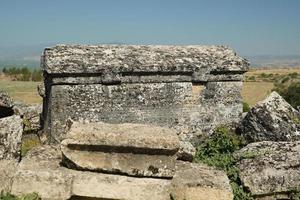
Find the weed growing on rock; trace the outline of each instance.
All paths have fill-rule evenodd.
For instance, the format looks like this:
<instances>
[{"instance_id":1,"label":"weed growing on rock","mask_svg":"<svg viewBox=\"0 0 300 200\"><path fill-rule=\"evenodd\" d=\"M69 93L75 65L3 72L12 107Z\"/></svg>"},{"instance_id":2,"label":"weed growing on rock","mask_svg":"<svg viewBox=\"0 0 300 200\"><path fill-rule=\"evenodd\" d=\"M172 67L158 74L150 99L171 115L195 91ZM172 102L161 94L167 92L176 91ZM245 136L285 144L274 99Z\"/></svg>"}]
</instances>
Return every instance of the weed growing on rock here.
<instances>
[{"instance_id":1,"label":"weed growing on rock","mask_svg":"<svg viewBox=\"0 0 300 200\"><path fill-rule=\"evenodd\" d=\"M24 195L22 195L19 197L17 197L11 194L7 193L5 193L1 192L0 196L0 200L41 200L41 199L38 195L37 193L33 193Z\"/></svg>"},{"instance_id":2,"label":"weed growing on rock","mask_svg":"<svg viewBox=\"0 0 300 200\"><path fill-rule=\"evenodd\" d=\"M195 162L200 162L217 168L225 171L230 180L230 183L233 190L234 196L234 200L253 200L250 194L246 192L241 183L238 173L238 169L236 166L237 159L233 155L234 151L238 150L246 144L243 138L235 134L230 132L228 128L223 125L215 130L214 134L208 139L198 146L196 155L194 159Z\"/></svg>"},{"instance_id":3,"label":"weed growing on rock","mask_svg":"<svg viewBox=\"0 0 300 200\"><path fill-rule=\"evenodd\" d=\"M247 102L243 102L243 112L249 112L250 111L250 107L248 103Z\"/></svg>"}]
</instances>

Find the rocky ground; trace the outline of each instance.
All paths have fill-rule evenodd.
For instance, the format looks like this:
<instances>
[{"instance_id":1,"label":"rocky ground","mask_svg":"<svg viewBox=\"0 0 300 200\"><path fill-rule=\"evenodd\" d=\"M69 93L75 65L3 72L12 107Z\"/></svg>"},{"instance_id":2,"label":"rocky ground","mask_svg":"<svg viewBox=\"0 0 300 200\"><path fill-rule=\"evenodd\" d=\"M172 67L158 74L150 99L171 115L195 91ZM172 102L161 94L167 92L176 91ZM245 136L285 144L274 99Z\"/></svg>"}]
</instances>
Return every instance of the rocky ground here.
<instances>
[{"instance_id":1,"label":"rocky ground","mask_svg":"<svg viewBox=\"0 0 300 200\"><path fill-rule=\"evenodd\" d=\"M124 125L116 128L115 134L104 130L113 130L106 124L87 125L74 124L69 131L69 137L64 140L62 146L55 146L43 145L33 149L26 148L26 138L37 138L39 145L41 133L40 119L41 105L31 106L14 102L5 92L0 92L0 191L10 192L17 195L24 193L38 192L43 199L79 199L86 196L91 196L104 199L130 199L134 200L147 199L156 199L196 200L238 199L232 188L232 178L218 167L210 167L206 165L180 161L176 161L176 152L178 141L168 130L152 127ZM274 92L264 100L258 103L250 110L236 127L237 134L244 138L246 142L241 149L234 151L235 164L238 174L239 186L250 196L244 199L261 199L265 200L296 199L300 197L300 112L292 107L278 93ZM96 159L108 160L111 155L125 163L129 160L137 163L133 171L126 165L99 163L91 162ZM158 171L153 170L147 171L147 164L159 157L163 157L167 164L159 163ZM92 149L88 149L91 153L89 157L83 156L82 148L87 144L97 146ZM101 125L100 133L88 138L83 138L82 131L90 131L92 136ZM122 139L123 135L118 135L123 129L130 130L131 136ZM159 137L152 138L147 135L147 131L155 131ZM112 152L107 152L105 148L113 143L119 148L113 148ZM128 149L137 151L135 155L127 154ZM155 155L157 151L156 146L161 147L160 155ZM117 157L120 152L125 152L126 157ZM109 144L105 144L107 138L112 140ZM142 140L133 140L138 136ZM147 160L147 162L136 162L136 161ZM83 146L77 146L81 141ZM145 152L150 155L139 154ZM97 173L101 171L111 173ZM119 138L114 141L112 137ZM142 130L143 134L138 134ZM144 177L136 177L140 175Z\"/></svg>"}]
</instances>

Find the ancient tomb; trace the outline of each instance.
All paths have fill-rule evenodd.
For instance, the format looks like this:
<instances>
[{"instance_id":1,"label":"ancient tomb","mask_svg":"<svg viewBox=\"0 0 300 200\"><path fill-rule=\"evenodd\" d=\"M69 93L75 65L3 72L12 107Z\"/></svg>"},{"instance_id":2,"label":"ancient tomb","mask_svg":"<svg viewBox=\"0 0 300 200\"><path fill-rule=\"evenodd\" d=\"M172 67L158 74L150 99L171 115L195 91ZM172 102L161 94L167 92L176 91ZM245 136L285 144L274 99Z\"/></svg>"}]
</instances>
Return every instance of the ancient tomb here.
<instances>
[{"instance_id":1,"label":"ancient tomb","mask_svg":"<svg viewBox=\"0 0 300 200\"><path fill-rule=\"evenodd\" d=\"M204 134L208 134L218 125L238 122L242 114L241 92L243 73L248 70L248 61L236 55L235 51L223 46L139 46L131 45L59 45L52 48L45 49L42 59L42 64L45 80L45 92L43 114L44 128L51 142L57 143L64 139L67 120L112 123L135 123L153 125L171 128L176 130L181 140L195 144Z\"/></svg>"}]
</instances>

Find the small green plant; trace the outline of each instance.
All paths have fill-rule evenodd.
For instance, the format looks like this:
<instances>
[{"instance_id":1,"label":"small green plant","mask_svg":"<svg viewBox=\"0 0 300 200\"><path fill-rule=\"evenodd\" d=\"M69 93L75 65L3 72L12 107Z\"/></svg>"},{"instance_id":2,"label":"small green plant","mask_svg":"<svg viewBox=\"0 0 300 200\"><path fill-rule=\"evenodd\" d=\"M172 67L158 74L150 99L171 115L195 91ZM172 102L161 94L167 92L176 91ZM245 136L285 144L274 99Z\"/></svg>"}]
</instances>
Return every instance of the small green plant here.
<instances>
[{"instance_id":1,"label":"small green plant","mask_svg":"<svg viewBox=\"0 0 300 200\"><path fill-rule=\"evenodd\" d=\"M238 173L238 169L236 166L237 159L234 157L233 152L241 148L246 144L243 138L229 131L228 127L222 126L215 130L214 134L208 139L198 146L196 155L193 162L199 162L204 163L208 165L213 166L221 170L224 170L230 180L230 183L232 187L234 195L234 200L253 200L250 194L246 192L246 191L242 186Z\"/></svg>"},{"instance_id":2,"label":"small green plant","mask_svg":"<svg viewBox=\"0 0 300 200\"><path fill-rule=\"evenodd\" d=\"M28 152L29 151L33 148L37 146L41 145L41 143L38 137L37 136L35 137L26 137L26 136L22 138L21 151L21 157L27 156L26 155Z\"/></svg>"},{"instance_id":3,"label":"small green plant","mask_svg":"<svg viewBox=\"0 0 300 200\"><path fill-rule=\"evenodd\" d=\"M41 199L37 193L26 194L22 195L19 197L17 197L9 193L7 193L1 192L0 196L0 200L41 200Z\"/></svg>"},{"instance_id":4,"label":"small green plant","mask_svg":"<svg viewBox=\"0 0 300 200\"><path fill-rule=\"evenodd\" d=\"M249 112L250 111L250 107L248 103L247 102L243 102L243 112Z\"/></svg>"}]
</instances>

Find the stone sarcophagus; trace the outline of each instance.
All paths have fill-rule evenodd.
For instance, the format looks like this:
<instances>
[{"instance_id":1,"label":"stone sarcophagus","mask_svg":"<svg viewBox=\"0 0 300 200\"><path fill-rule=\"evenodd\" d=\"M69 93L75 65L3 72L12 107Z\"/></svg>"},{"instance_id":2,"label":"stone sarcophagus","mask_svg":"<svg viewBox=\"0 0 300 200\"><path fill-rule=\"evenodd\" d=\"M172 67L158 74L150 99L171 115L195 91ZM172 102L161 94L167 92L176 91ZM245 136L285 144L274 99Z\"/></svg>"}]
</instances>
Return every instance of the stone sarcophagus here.
<instances>
[{"instance_id":1,"label":"stone sarcophagus","mask_svg":"<svg viewBox=\"0 0 300 200\"><path fill-rule=\"evenodd\" d=\"M67 120L112 123L135 123L168 127L176 130L182 141L186 141L195 145L203 135L207 135L218 125L238 122L242 112L241 91L243 74L248 70L249 63L244 59L236 55L234 51L223 46L153 46L125 45L60 45L45 49L42 58L42 65L45 81L45 92L43 113L44 129L52 143L59 142L64 139L67 125Z\"/></svg>"}]
</instances>

